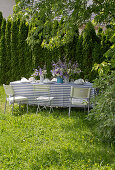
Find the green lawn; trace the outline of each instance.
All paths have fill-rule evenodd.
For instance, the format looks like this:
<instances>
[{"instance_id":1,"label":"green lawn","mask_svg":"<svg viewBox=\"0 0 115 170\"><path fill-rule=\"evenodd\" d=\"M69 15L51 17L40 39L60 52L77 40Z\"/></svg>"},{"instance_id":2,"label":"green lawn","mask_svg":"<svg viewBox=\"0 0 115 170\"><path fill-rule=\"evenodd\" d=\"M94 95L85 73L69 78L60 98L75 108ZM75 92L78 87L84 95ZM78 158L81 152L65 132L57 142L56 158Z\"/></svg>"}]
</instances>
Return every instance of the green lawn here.
<instances>
[{"instance_id":1,"label":"green lawn","mask_svg":"<svg viewBox=\"0 0 115 170\"><path fill-rule=\"evenodd\" d=\"M9 105L7 108L6 114L3 113L4 108L5 96L2 86L0 86L0 169L7 170L13 169L20 170L24 169L37 170L41 169L62 170L67 170L71 169L80 170L99 170L114 170L115 164L114 165L115 155L114 148L107 145L103 144L96 134L94 133L93 126L88 121L84 112L77 110L72 110L71 117L68 117L68 109L56 109L50 115L48 111L41 112L37 114L35 113L36 107L29 106L29 114L26 113L26 108L23 107L21 114L18 110L16 105L13 116L10 111L11 111Z\"/></svg>"}]
</instances>

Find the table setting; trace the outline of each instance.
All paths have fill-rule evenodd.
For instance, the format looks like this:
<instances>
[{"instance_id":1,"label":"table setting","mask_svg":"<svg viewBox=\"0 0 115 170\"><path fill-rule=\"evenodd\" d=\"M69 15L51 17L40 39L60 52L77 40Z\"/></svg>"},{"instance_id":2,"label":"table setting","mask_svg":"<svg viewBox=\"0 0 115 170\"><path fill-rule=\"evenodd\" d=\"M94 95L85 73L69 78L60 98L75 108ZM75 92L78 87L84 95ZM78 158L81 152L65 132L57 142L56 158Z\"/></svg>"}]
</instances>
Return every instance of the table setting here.
<instances>
[{"instance_id":1,"label":"table setting","mask_svg":"<svg viewBox=\"0 0 115 170\"><path fill-rule=\"evenodd\" d=\"M35 95L33 87L36 84L41 85L49 85L50 87L50 95L55 98L54 99L52 103L53 106L56 107L68 107L70 103L69 99L70 97L71 86L77 87L80 88L91 88L91 92L90 97L93 97L94 95L94 91L93 84L87 81L87 82L85 81L81 78L76 79L72 78L75 77L72 75L76 75L80 73L80 70L77 63L72 64L69 60L68 64L67 62L62 62L60 59L59 61L55 63L54 61L52 64L52 70L50 71L52 75L50 79L46 77L47 73L46 67L45 65L42 69L39 65L37 69L34 69L34 71L30 78L28 79L27 79L24 77L21 78L21 80L12 82L9 83L13 86L14 91L16 95L22 95L28 97L28 102L30 105L33 104L37 104L35 100L34 99L34 95Z\"/></svg>"}]
</instances>

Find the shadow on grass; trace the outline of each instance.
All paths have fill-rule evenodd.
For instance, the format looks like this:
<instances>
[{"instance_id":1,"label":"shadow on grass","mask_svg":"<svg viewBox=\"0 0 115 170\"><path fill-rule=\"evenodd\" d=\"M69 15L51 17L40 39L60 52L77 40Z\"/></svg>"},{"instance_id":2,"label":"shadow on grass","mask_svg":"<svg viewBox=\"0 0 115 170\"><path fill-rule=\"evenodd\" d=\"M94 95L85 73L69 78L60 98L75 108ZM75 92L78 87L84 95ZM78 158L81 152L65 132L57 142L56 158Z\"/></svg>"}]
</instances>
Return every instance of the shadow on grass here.
<instances>
[{"instance_id":1,"label":"shadow on grass","mask_svg":"<svg viewBox=\"0 0 115 170\"><path fill-rule=\"evenodd\" d=\"M113 152L110 152L110 151L106 145L104 146L97 137L93 130L93 122L89 122L87 118L87 112L83 113L85 112L81 109L77 108L72 108L71 116L69 118L68 115L68 108L54 108L54 112L50 113L49 112L49 108L46 110L44 110L39 113L42 117L46 118L42 124L44 128L50 121L46 124L47 118L53 117L53 119L57 120L53 122L56 123L59 121L59 125L61 129L60 133L62 132L62 138L64 132L65 136L65 141L70 142L70 146L65 144L65 142L59 143L57 147L57 145L53 146L46 146L50 148L44 150L44 147L43 149L43 154L42 152L40 156L37 156L38 152L35 152L35 156L30 158L31 163L30 168L33 169L40 169L42 164L42 168L47 168L53 166L59 167L59 168L64 166L67 169L74 169L74 164L76 168L76 165L80 166L80 170L81 168L82 161L84 165L89 165L83 169L87 169L88 167L93 169L93 166L95 163L101 166L107 165L108 163L110 164L114 162L114 156ZM17 116L15 117L21 116L27 114L36 114L36 112L37 106L29 106L29 113L26 112L26 105L21 106L21 112L19 111L19 107L15 105L13 116ZM70 138L66 138L69 134L70 132ZM32 127L31 122L28 126ZM45 140L45 136L43 136L43 140ZM79 132L79 135L74 135ZM59 135L58 141L59 139L60 141L60 134ZM37 125L37 129L41 130L39 128ZM45 127L43 130L45 134ZM84 139L81 139L83 135ZM75 143L76 147L73 146ZM34 120L37 117L35 116ZM90 141L93 139L93 142ZM78 143L76 142L79 141Z\"/></svg>"},{"instance_id":2,"label":"shadow on grass","mask_svg":"<svg viewBox=\"0 0 115 170\"><path fill-rule=\"evenodd\" d=\"M70 169L70 168L74 169L74 167L76 167L75 170L78 166L81 170L82 166L82 163L85 166L84 169L88 169L89 168L93 169L93 167L96 163L98 166L100 170L101 168L101 166L105 166L109 163L107 162L111 163L113 160L111 158L112 154L108 155L105 155L105 152L101 153L97 151L91 152L84 152L84 154L81 150L81 153L78 148L78 150L74 150L70 149L71 148L65 149L64 148L60 151L56 151L55 149L51 149L47 152L43 153L44 154L40 157L36 155L35 154L34 161L33 163L32 161L31 168L34 169L40 169L42 164L42 167L47 169L49 166L49 168L54 165L55 168L55 166L60 167L59 170L63 165L65 170L65 168ZM97 169L96 166L95 168Z\"/></svg>"}]
</instances>

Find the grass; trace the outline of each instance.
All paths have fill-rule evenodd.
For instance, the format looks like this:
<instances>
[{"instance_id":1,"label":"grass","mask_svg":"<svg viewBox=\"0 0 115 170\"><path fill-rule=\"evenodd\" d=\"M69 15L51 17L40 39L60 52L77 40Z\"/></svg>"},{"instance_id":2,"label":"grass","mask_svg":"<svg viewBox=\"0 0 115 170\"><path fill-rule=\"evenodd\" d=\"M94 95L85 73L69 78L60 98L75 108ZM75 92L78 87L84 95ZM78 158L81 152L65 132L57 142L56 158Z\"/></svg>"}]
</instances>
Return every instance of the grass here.
<instances>
[{"instance_id":1,"label":"grass","mask_svg":"<svg viewBox=\"0 0 115 170\"><path fill-rule=\"evenodd\" d=\"M14 113L15 114L11 115L11 111L9 106L7 104L7 110L5 115L3 112L4 108L5 96L4 91L2 86L0 86L0 169L7 170L13 169L20 170L37 170L41 169L60 170L69 170L73 169L78 170L114 170L115 164L114 165L115 156L114 147L103 144L99 138L94 132L93 127L88 121L85 114L81 111L76 109L72 111L71 117L68 117L68 109L61 108L57 109L51 114L47 111L41 112L35 115L36 109L35 105L34 107L30 106L28 115L26 112L26 108L23 106L21 113L18 110L16 105L15 108Z\"/></svg>"}]
</instances>

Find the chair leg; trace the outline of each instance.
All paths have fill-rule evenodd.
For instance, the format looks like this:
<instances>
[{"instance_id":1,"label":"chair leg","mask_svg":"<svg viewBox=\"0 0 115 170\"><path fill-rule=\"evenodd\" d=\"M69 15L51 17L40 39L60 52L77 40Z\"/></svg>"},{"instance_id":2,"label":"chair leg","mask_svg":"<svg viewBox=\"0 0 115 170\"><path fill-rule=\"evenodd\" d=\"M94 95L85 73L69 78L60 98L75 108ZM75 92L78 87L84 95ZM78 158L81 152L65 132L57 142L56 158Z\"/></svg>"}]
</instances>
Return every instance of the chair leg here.
<instances>
[{"instance_id":1,"label":"chair leg","mask_svg":"<svg viewBox=\"0 0 115 170\"><path fill-rule=\"evenodd\" d=\"M47 110L46 106L43 106L43 108L42 109L46 109ZM40 110L42 110L40 109Z\"/></svg>"},{"instance_id":2,"label":"chair leg","mask_svg":"<svg viewBox=\"0 0 115 170\"><path fill-rule=\"evenodd\" d=\"M69 111L68 116L70 116L71 108L71 106L69 106Z\"/></svg>"},{"instance_id":3,"label":"chair leg","mask_svg":"<svg viewBox=\"0 0 115 170\"><path fill-rule=\"evenodd\" d=\"M89 102L88 104L88 115L89 113Z\"/></svg>"},{"instance_id":4,"label":"chair leg","mask_svg":"<svg viewBox=\"0 0 115 170\"><path fill-rule=\"evenodd\" d=\"M12 115L13 113L14 103L13 102L12 111Z\"/></svg>"},{"instance_id":5,"label":"chair leg","mask_svg":"<svg viewBox=\"0 0 115 170\"><path fill-rule=\"evenodd\" d=\"M40 112L41 110L39 104L38 105L36 113L37 115L39 109Z\"/></svg>"},{"instance_id":6,"label":"chair leg","mask_svg":"<svg viewBox=\"0 0 115 170\"><path fill-rule=\"evenodd\" d=\"M28 102L27 104L27 114L28 112Z\"/></svg>"},{"instance_id":7,"label":"chair leg","mask_svg":"<svg viewBox=\"0 0 115 170\"><path fill-rule=\"evenodd\" d=\"M52 105L51 108L52 112L54 112Z\"/></svg>"},{"instance_id":8,"label":"chair leg","mask_svg":"<svg viewBox=\"0 0 115 170\"><path fill-rule=\"evenodd\" d=\"M21 109L21 104L19 102L19 112Z\"/></svg>"},{"instance_id":9,"label":"chair leg","mask_svg":"<svg viewBox=\"0 0 115 170\"><path fill-rule=\"evenodd\" d=\"M51 104L51 100L50 102L50 112L49 112L50 114L52 110L52 113L54 111L52 105Z\"/></svg>"},{"instance_id":10,"label":"chair leg","mask_svg":"<svg viewBox=\"0 0 115 170\"><path fill-rule=\"evenodd\" d=\"M51 113L51 111L54 112L53 108L50 104L50 109L49 113Z\"/></svg>"},{"instance_id":11,"label":"chair leg","mask_svg":"<svg viewBox=\"0 0 115 170\"><path fill-rule=\"evenodd\" d=\"M84 105L84 114L86 110L86 105Z\"/></svg>"},{"instance_id":12,"label":"chair leg","mask_svg":"<svg viewBox=\"0 0 115 170\"><path fill-rule=\"evenodd\" d=\"M6 99L4 111L4 115L5 114L7 102L7 99Z\"/></svg>"}]
</instances>

